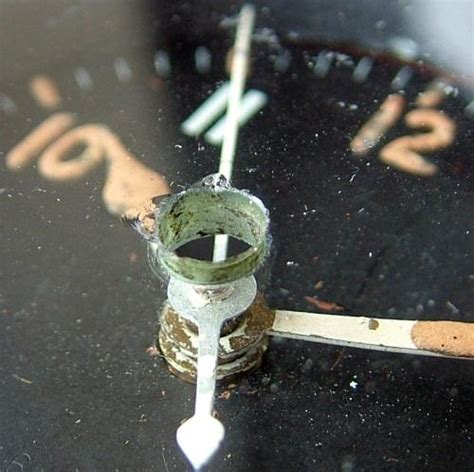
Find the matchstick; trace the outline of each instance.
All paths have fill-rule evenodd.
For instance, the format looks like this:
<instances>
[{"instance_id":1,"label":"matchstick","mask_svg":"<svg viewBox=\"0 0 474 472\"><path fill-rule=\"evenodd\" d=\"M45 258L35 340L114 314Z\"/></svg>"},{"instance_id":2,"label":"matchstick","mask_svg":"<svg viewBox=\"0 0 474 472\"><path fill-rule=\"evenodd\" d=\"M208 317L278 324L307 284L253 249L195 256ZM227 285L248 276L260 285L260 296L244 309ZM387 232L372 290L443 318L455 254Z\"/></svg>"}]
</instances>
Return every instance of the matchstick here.
<instances>
[{"instance_id":1,"label":"matchstick","mask_svg":"<svg viewBox=\"0 0 474 472\"><path fill-rule=\"evenodd\" d=\"M276 310L274 324L267 334L316 342L359 348L420 355L474 359L474 323L447 321L425 321L373 318L358 316L348 316Z\"/></svg>"}]
</instances>

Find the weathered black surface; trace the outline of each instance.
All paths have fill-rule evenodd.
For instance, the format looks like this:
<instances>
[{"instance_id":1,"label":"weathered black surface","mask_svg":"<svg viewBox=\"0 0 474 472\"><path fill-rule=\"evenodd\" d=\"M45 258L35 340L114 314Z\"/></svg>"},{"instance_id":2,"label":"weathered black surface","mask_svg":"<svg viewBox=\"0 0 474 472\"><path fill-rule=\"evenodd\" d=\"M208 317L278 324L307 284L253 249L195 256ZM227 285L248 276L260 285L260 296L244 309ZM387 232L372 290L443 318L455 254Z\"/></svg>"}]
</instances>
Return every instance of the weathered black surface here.
<instances>
[{"instance_id":1,"label":"weathered black surface","mask_svg":"<svg viewBox=\"0 0 474 472\"><path fill-rule=\"evenodd\" d=\"M40 178L34 167L17 176L6 171L4 154L48 115L31 102L26 92L28 76L47 71L62 85L68 110L78 112L80 123L103 122L112 128L140 159L166 176L175 191L217 168L218 151L202 142L196 143L179 133L179 124L224 78L222 57L216 58L209 78L194 74L191 61L197 32L204 34L203 43L221 55L230 43L228 32L212 33L225 11L237 12L236 4L209 13L208 29L203 15L187 4L160 8L141 2L72 2L17 2L0 6L2 37L0 92L9 93L18 102L18 114L0 117L0 333L0 464L4 470L188 470L176 444L174 432L182 419L192 414L194 389L169 375L158 357L152 358L144 351L152 344L158 310L164 295L163 285L151 277L142 242L105 211L100 195L104 169L73 184L54 184ZM258 194L271 209L276 252L267 294L274 307L311 310L304 297L314 295L346 305L349 313L411 318L474 320L473 302L472 225L472 121L462 115L464 96L449 102L444 109L459 123L456 147L434 157L442 169L439 177L425 181L385 169L372 154L368 164L354 161L347 149L349 139L386 94L398 64L378 68L371 82L357 89L340 70L327 81L316 80L306 66L300 46L290 46L293 59L290 72L275 77L266 58L270 50L257 45L251 85L270 94L269 105L241 131L235 184ZM209 469L218 471L273 470L369 471L374 470L474 470L473 435L474 366L468 362L409 357L274 340L262 368L217 402L217 410L227 429L226 442ZM152 83L152 48L156 43L172 52L173 75L169 81ZM71 68L86 65L96 81L92 96L82 99L72 80ZM111 64L117 55L130 59L135 75L127 86L117 84ZM406 92L410 100L428 79L419 77ZM265 9L259 17L259 26L279 23ZM356 103L360 107L354 114L337 102ZM274 11L284 17L285 6L274 4ZM325 286L317 291L313 286L322 279Z\"/></svg>"}]
</instances>

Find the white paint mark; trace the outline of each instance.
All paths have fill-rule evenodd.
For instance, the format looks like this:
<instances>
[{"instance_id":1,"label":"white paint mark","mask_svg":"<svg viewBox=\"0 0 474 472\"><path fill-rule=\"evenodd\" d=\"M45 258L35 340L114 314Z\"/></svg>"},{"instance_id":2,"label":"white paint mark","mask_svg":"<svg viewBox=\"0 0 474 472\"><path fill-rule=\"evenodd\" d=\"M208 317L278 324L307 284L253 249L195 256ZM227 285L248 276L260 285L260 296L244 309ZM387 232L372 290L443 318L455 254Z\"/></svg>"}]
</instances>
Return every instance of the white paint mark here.
<instances>
[{"instance_id":1,"label":"white paint mark","mask_svg":"<svg viewBox=\"0 0 474 472\"><path fill-rule=\"evenodd\" d=\"M283 52L275 56L273 62L273 66L275 71L279 73L283 73L287 71L290 65L291 61L291 55L288 50L284 50Z\"/></svg>"},{"instance_id":2,"label":"white paint mark","mask_svg":"<svg viewBox=\"0 0 474 472\"><path fill-rule=\"evenodd\" d=\"M265 106L268 100L268 96L263 92L252 89L245 94L240 103L240 107L238 117L238 127L242 126L246 123ZM224 141L226 122L227 117L223 116L205 135L206 141L213 145L218 146ZM221 162L219 172L227 176L229 172L231 175L231 168L233 164L233 160L227 159L221 159Z\"/></svg>"},{"instance_id":3,"label":"white paint mark","mask_svg":"<svg viewBox=\"0 0 474 472\"><path fill-rule=\"evenodd\" d=\"M198 136L204 132L225 110L227 105L230 91L230 83L226 82L194 111L181 125L181 129L183 133L189 136ZM268 96L263 92L256 90L250 90L245 94L240 103L238 121L238 126L242 126L264 107L268 100ZM222 145L225 133L226 116L222 116L215 124L205 135L205 140L216 146Z\"/></svg>"},{"instance_id":4,"label":"white paint mark","mask_svg":"<svg viewBox=\"0 0 474 472\"><path fill-rule=\"evenodd\" d=\"M346 54L342 53L336 51L336 52L333 53L333 58L335 59L335 63L336 67L343 67L354 68L355 65L353 60L352 57Z\"/></svg>"},{"instance_id":5,"label":"white paint mark","mask_svg":"<svg viewBox=\"0 0 474 472\"><path fill-rule=\"evenodd\" d=\"M278 35L275 30L267 27L263 27L256 30L252 38L255 43L264 44L268 45L270 47L277 49L281 49L281 44Z\"/></svg>"},{"instance_id":6,"label":"white paint mark","mask_svg":"<svg viewBox=\"0 0 474 472\"><path fill-rule=\"evenodd\" d=\"M181 128L183 133L189 136L198 136L213 122L224 112L227 105L230 85L227 81L215 92L182 123Z\"/></svg>"},{"instance_id":7,"label":"white paint mark","mask_svg":"<svg viewBox=\"0 0 474 472\"><path fill-rule=\"evenodd\" d=\"M403 66L405 67L402 67L394 78L391 83L391 88L396 91L398 91L404 89L413 75L413 70L412 68L408 66Z\"/></svg>"},{"instance_id":8,"label":"white paint mark","mask_svg":"<svg viewBox=\"0 0 474 472\"><path fill-rule=\"evenodd\" d=\"M7 95L2 93L0 93L0 109L5 112L5 113L10 115L16 113L17 109L17 107L13 100Z\"/></svg>"},{"instance_id":9,"label":"white paint mark","mask_svg":"<svg viewBox=\"0 0 474 472\"><path fill-rule=\"evenodd\" d=\"M154 56L154 67L156 72L160 77L165 78L169 77L171 73L171 65L168 53L163 50L157 50Z\"/></svg>"},{"instance_id":10,"label":"white paint mark","mask_svg":"<svg viewBox=\"0 0 474 472\"><path fill-rule=\"evenodd\" d=\"M321 78L325 77L328 73L330 69L333 58L333 54L330 51L324 50L319 53L313 71L316 76Z\"/></svg>"},{"instance_id":11,"label":"white paint mark","mask_svg":"<svg viewBox=\"0 0 474 472\"><path fill-rule=\"evenodd\" d=\"M362 57L358 63L353 73L352 77L353 81L358 83L362 83L366 81L371 70L374 62L372 58L368 57Z\"/></svg>"},{"instance_id":12,"label":"white paint mark","mask_svg":"<svg viewBox=\"0 0 474 472\"><path fill-rule=\"evenodd\" d=\"M205 74L209 72L211 68L212 58L210 51L204 46L199 46L195 51L195 67L197 71L201 74Z\"/></svg>"},{"instance_id":13,"label":"white paint mark","mask_svg":"<svg viewBox=\"0 0 474 472\"><path fill-rule=\"evenodd\" d=\"M82 91L86 92L92 89L93 87L93 81L91 76L87 69L83 67L77 67L74 71L74 77L77 84Z\"/></svg>"},{"instance_id":14,"label":"white paint mark","mask_svg":"<svg viewBox=\"0 0 474 472\"><path fill-rule=\"evenodd\" d=\"M415 41L410 38L406 37L394 36L388 40L388 49L396 56L400 59L409 61L417 58L419 54L420 50L419 46Z\"/></svg>"},{"instance_id":15,"label":"white paint mark","mask_svg":"<svg viewBox=\"0 0 474 472\"><path fill-rule=\"evenodd\" d=\"M119 81L124 83L130 81L132 77L132 72L131 68L129 64L124 58L120 57L119 57L115 59L114 63L114 67L116 75Z\"/></svg>"},{"instance_id":16,"label":"white paint mark","mask_svg":"<svg viewBox=\"0 0 474 472\"><path fill-rule=\"evenodd\" d=\"M457 97L459 94L459 89L456 87L448 83L445 83L443 87L443 91L446 96Z\"/></svg>"}]
</instances>

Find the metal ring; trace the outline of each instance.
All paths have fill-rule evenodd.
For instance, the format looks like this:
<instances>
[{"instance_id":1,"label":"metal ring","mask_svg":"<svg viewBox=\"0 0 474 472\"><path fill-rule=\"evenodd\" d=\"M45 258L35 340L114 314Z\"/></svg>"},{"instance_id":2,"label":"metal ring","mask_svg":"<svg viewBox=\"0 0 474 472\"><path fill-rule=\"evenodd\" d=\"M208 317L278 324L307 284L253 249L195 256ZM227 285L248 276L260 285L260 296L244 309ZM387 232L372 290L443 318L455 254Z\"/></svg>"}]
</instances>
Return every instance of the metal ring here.
<instances>
[{"instance_id":1,"label":"metal ring","mask_svg":"<svg viewBox=\"0 0 474 472\"><path fill-rule=\"evenodd\" d=\"M157 213L158 217L154 236L158 243L157 254L161 263L171 276L188 283L203 285L216 285L228 283L247 276L255 272L267 254L271 242L268 234L269 222L268 211L260 200L247 192L221 185L196 186L170 197L161 203ZM225 234L241 240L248 244L250 248L239 254L218 262L209 261L180 256L175 252L178 248L191 241L213 235Z\"/></svg>"}]
</instances>

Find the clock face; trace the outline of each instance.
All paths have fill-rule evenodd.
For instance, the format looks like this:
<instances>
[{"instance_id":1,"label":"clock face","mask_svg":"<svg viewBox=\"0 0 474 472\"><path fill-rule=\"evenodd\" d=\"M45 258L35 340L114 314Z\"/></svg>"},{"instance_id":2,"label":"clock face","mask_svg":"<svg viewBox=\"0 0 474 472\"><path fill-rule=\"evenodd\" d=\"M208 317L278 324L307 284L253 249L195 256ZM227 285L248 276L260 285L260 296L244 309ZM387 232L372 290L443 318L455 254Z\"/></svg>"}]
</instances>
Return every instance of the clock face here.
<instances>
[{"instance_id":1,"label":"clock face","mask_svg":"<svg viewBox=\"0 0 474 472\"><path fill-rule=\"evenodd\" d=\"M99 10L87 4L49 2L40 12L34 2L4 4L0 104L0 197L2 221L0 313L2 370L0 457L5 470L186 470L187 466L174 441L177 424L192 413L195 389L172 376L153 348L158 311L165 299L165 287L148 269L145 246L120 222L119 215L150 196L179 191L218 168L226 90L237 6L213 6L207 15L186 3L174 2L159 8L153 3L120 4L109 1ZM344 41L307 34L305 16L309 7L301 1L293 14L301 17L300 28L288 28L283 9L260 6L252 49L252 63L243 100L246 118L240 129L233 184L260 197L270 211L274 244L264 293L272 307L397 318L474 321L472 298L472 200L474 97L472 79L414 52L412 41L384 31L383 22L374 27L385 42L374 47L367 38ZM273 338L261 369L238 384L220 388L216 408L226 427L226 441L209 469L360 470L375 468L390 470L456 466L457 470L471 470L473 368L470 363L352 350Z\"/></svg>"}]
</instances>

